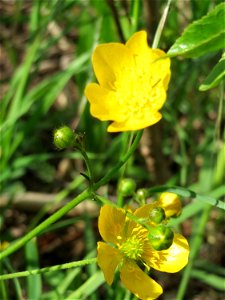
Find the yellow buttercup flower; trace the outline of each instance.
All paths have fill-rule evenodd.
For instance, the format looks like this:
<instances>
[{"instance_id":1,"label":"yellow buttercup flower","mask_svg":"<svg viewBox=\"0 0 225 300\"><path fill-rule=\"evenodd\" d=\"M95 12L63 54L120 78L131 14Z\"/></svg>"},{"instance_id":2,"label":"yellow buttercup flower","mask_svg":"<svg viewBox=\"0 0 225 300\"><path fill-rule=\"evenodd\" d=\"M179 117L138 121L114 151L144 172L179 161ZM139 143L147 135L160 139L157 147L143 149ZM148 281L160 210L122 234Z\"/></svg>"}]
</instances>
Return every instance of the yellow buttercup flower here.
<instances>
[{"instance_id":1,"label":"yellow buttercup flower","mask_svg":"<svg viewBox=\"0 0 225 300\"><path fill-rule=\"evenodd\" d=\"M161 194L158 201L157 200L157 204L165 210L166 216L168 218L173 217L177 217L181 213L182 207L180 199L178 195L174 193L169 192L165 192Z\"/></svg>"},{"instance_id":2,"label":"yellow buttercup flower","mask_svg":"<svg viewBox=\"0 0 225 300\"><path fill-rule=\"evenodd\" d=\"M147 39L147 33L144 31L139 31L128 40L126 44L116 43L112 43L102 44L96 47L92 57L93 68L99 84L93 83L88 84L85 90L85 94L90 103L90 110L92 115L102 121L113 121L109 126L107 130L110 132L118 132L142 129L158 122L161 118L159 111L162 107L166 99L166 93L170 77L170 59L165 57L165 53L161 50L157 49L152 49L148 46Z\"/></svg>"},{"instance_id":3,"label":"yellow buttercup flower","mask_svg":"<svg viewBox=\"0 0 225 300\"><path fill-rule=\"evenodd\" d=\"M183 268L187 264L189 252L188 242L182 235L175 233L172 245L166 250L157 251L153 249L148 238L149 231L143 226L132 219L127 217L125 210L113 207L109 205L104 205L101 209L98 224L100 233L105 242L98 242L98 253L97 258L98 264L104 274L105 279L110 286L113 281L116 268L120 273L120 277L122 282L126 288L139 298L145 300L156 299L163 291L161 286L144 272L139 266L141 264L149 270L151 267L157 270L170 273L177 272ZM137 209L133 214L136 218L143 219L148 218L150 212L155 205L153 204L147 204Z\"/></svg>"}]
</instances>

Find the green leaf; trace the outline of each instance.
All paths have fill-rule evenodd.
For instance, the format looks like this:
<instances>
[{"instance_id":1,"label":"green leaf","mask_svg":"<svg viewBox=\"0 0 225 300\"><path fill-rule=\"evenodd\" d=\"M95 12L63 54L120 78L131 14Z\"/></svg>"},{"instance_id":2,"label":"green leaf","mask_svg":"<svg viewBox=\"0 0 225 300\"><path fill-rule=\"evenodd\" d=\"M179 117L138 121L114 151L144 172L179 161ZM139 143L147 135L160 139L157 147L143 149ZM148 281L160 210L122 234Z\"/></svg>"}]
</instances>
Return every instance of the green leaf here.
<instances>
[{"instance_id":1,"label":"green leaf","mask_svg":"<svg viewBox=\"0 0 225 300\"><path fill-rule=\"evenodd\" d=\"M200 85L199 90L201 91L205 91L211 89L215 87L224 79L225 75L225 52L222 56L222 57L209 74L202 84Z\"/></svg>"},{"instance_id":2,"label":"green leaf","mask_svg":"<svg viewBox=\"0 0 225 300\"><path fill-rule=\"evenodd\" d=\"M169 225L173 227L178 225L180 224L189 218L193 217L193 216L201 211L202 211L206 204L202 201L193 201L184 207L180 216L176 218L171 218L169 221ZM217 188L209 193L209 195L210 197L219 198L224 196L225 194L224 186L221 186Z\"/></svg>"},{"instance_id":3,"label":"green leaf","mask_svg":"<svg viewBox=\"0 0 225 300\"><path fill-rule=\"evenodd\" d=\"M26 244L25 249L25 253L27 264L27 270L31 270L39 268L39 259L38 254L37 243L36 239L32 239ZM27 281L28 299L39 300L42 292L42 282L40 273L32 276L28 276Z\"/></svg>"},{"instance_id":4,"label":"green leaf","mask_svg":"<svg viewBox=\"0 0 225 300\"><path fill-rule=\"evenodd\" d=\"M103 274L101 271L98 271L93 275L80 286L76 291L69 295L69 296L67 299L67 300L72 299L76 299L83 300L85 299L98 289L100 285L102 285L105 281Z\"/></svg>"},{"instance_id":5,"label":"green leaf","mask_svg":"<svg viewBox=\"0 0 225 300\"><path fill-rule=\"evenodd\" d=\"M185 30L182 35L182 36L177 39L173 46L169 49L168 54L170 56L184 55L186 57L197 57L205 54L211 52L216 51L225 47L225 28L224 24L225 20L225 3L221 3L221 4L217 6L209 13L205 16L189 25Z\"/></svg>"},{"instance_id":6,"label":"green leaf","mask_svg":"<svg viewBox=\"0 0 225 300\"><path fill-rule=\"evenodd\" d=\"M210 286L212 286L212 287L222 291L225 291L224 278L220 276L210 273L207 272L202 270L193 269L191 272L191 277L197 279Z\"/></svg>"},{"instance_id":7,"label":"green leaf","mask_svg":"<svg viewBox=\"0 0 225 300\"><path fill-rule=\"evenodd\" d=\"M208 261L208 260L199 259L195 262L194 266L196 269L200 269L206 271L206 272L214 274L225 278L225 268L221 266Z\"/></svg>"},{"instance_id":8,"label":"green leaf","mask_svg":"<svg viewBox=\"0 0 225 300\"><path fill-rule=\"evenodd\" d=\"M166 192L164 191L175 193L180 196L182 197L189 198L193 200L200 201L206 204L209 204L218 208L225 210L225 203L222 201L215 198L211 196L205 195L201 195L193 191L183 187L173 186L158 186L148 189L148 193L149 195L152 193L157 193ZM225 187L222 183L221 188L223 190L223 194L224 196Z\"/></svg>"},{"instance_id":9,"label":"green leaf","mask_svg":"<svg viewBox=\"0 0 225 300\"><path fill-rule=\"evenodd\" d=\"M29 111L30 107L32 106L34 102L42 100L41 104L39 104L39 109L42 113L42 115L46 113L55 100L58 95L63 89L71 77L80 72L84 70L86 63L90 56L90 52L86 52L78 57L72 62L68 68L49 78L43 81L24 96L20 101L19 109L17 109L13 115L8 117L2 125L1 123L0 130L3 130L7 127L11 126L16 123L16 121Z\"/></svg>"}]
</instances>

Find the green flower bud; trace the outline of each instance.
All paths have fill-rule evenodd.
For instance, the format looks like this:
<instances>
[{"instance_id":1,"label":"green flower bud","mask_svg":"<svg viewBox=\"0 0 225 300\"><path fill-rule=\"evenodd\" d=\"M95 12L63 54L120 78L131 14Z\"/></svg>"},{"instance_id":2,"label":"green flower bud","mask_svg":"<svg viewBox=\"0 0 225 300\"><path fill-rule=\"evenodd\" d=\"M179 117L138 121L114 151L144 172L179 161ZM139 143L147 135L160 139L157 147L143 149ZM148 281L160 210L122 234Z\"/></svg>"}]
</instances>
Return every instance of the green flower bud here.
<instances>
[{"instance_id":1,"label":"green flower bud","mask_svg":"<svg viewBox=\"0 0 225 300\"><path fill-rule=\"evenodd\" d=\"M66 126L64 126L60 128L55 130L54 133L54 142L55 146L59 149L63 149L74 146L76 137L77 136L73 131L72 129Z\"/></svg>"},{"instance_id":2,"label":"green flower bud","mask_svg":"<svg viewBox=\"0 0 225 300\"><path fill-rule=\"evenodd\" d=\"M142 188L140 189L138 189L135 194L135 198L137 202L141 203L145 203L146 199L148 194L146 189Z\"/></svg>"},{"instance_id":3,"label":"green flower bud","mask_svg":"<svg viewBox=\"0 0 225 300\"><path fill-rule=\"evenodd\" d=\"M132 196L134 193L136 188L136 184L134 180L133 179L126 178L122 179L119 183L118 190L121 195L125 197L130 196Z\"/></svg>"},{"instance_id":4,"label":"green flower bud","mask_svg":"<svg viewBox=\"0 0 225 300\"><path fill-rule=\"evenodd\" d=\"M172 230L168 227L162 224L160 224L155 227L151 228L151 229L148 235L148 238L151 244L154 249L159 251L168 249L172 244L173 242L174 234Z\"/></svg>"},{"instance_id":5,"label":"green flower bud","mask_svg":"<svg viewBox=\"0 0 225 300\"><path fill-rule=\"evenodd\" d=\"M161 223L166 218L164 209L160 207L157 207L153 208L150 212L149 217L151 222L153 222L157 224Z\"/></svg>"}]
</instances>

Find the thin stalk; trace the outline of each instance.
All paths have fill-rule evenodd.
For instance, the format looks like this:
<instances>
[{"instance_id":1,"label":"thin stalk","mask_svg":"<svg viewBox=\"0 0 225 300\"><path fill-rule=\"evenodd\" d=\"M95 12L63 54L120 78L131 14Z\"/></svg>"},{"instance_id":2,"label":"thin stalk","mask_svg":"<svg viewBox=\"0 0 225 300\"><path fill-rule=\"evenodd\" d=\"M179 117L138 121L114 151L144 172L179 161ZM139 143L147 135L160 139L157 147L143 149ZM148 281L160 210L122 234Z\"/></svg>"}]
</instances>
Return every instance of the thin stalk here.
<instances>
[{"instance_id":1,"label":"thin stalk","mask_svg":"<svg viewBox=\"0 0 225 300\"><path fill-rule=\"evenodd\" d=\"M142 135L143 131L139 131L136 136L133 143L130 148L128 152L124 155L114 168L111 169L105 176L92 186L92 190L86 189L80 194L63 207L56 212L43 222L29 232L23 237L17 241L0 253L0 261L5 257L6 257L13 253L19 249L31 239L39 234L45 229L49 226L54 223L77 205L83 201L90 197L94 198L93 193L100 187L105 184L109 182L109 181L118 171L126 162L133 153L138 146Z\"/></svg>"},{"instance_id":2,"label":"thin stalk","mask_svg":"<svg viewBox=\"0 0 225 300\"><path fill-rule=\"evenodd\" d=\"M91 165L89 159L89 158L86 152L83 148L82 146L80 147L78 147L78 149L81 154L82 155L85 162L88 174L88 175L90 182L90 186L92 189L92 187L94 183L94 177Z\"/></svg>"},{"instance_id":3,"label":"thin stalk","mask_svg":"<svg viewBox=\"0 0 225 300\"><path fill-rule=\"evenodd\" d=\"M143 130L139 131L138 131L134 139L133 143L130 148L127 152L121 159L114 168L109 171L105 176L92 186L95 191L101 186L108 182L113 176L113 175L117 173L118 171L126 162L134 152L138 146L143 133Z\"/></svg>"},{"instance_id":4,"label":"thin stalk","mask_svg":"<svg viewBox=\"0 0 225 300\"><path fill-rule=\"evenodd\" d=\"M14 278L13 281L14 283L17 296L17 299L21 299L24 297L22 296L23 292L22 294L22 289L19 282L17 278ZM10 261L7 258L4 262L4 263L6 266L6 267L9 271L14 273L14 270L12 266L11 265Z\"/></svg>"},{"instance_id":5,"label":"thin stalk","mask_svg":"<svg viewBox=\"0 0 225 300\"><path fill-rule=\"evenodd\" d=\"M19 272L1 275L0 276L0 280L6 280L21 277L26 277L32 275L40 274L44 273L57 271L71 268L83 266L97 262L97 258L90 258L92 259L87 259L79 261L67 263L50 267L46 267L41 269L37 269Z\"/></svg>"},{"instance_id":6,"label":"thin stalk","mask_svg":"<svg viewBox=\"0 0 225 300\"><path fill-rule=\"evenodd\" d=\"M53 203L48 203L41 208L32 220L28 228L30 230L38 225L38 224L47 212L51 209L56 205L60 203L64 199L79 186L83 183L84 179L83 177L75 177L73 181L69 183L67 187L62 190L56 195L54 196Z\"/></svg>"},{"instance_id":7,"label":"thin stalk","mask_svg":"<svg viewBox=\"0 0 225 300\"><path fill-rule=\"evenodd\" d=\"M43 230L59 219L67 213L73 208L80 203L86 199L90 196L90 192L87 190L85 190L70 202L60 209L55 213L32 230L29 232L23 237L7 248L1 253L0 254L0 260L4 259L3 258L8 256L13 253L19 249L31 239L36 236L40 234Z\"/></svg>"},{"instance_id":8,"label":"thin stalk","mask_svg":"<svg viewBox=\"0 0 225 300\"><path fill-rule=\"evenodd\" d=\"M134 132L130 132L128 136L123 140L123 144L124 148L123 152L128 151L130 149L134 135ZM118 189L117 198L117 202L119 207L121 207L123 206L124 198L122 194ZM123 165L123 168L122 166L120 174L119 178L119 181L123 179L126 169L128 161ZM128 141L128 145L127 147L127 143Z\"/></svg>"},{"instance_id":9,"label":"thin stalk","mask_svg":"<svg viewBox=\"0 0 225 300\"><path fill-rule=\"evenodd\" d=\"M125 152L129 151L130 147L131 147L134 136L134 132L133 131L129 133L128 137L125 141L126 145L126 148L124 152L127 151ZM123 178L127 167L128 161L123 165L123 167L121 168L120 177L120 181ZM128 142L128 147L127 144L127 140Z\"/></svg>"}]
</instances>

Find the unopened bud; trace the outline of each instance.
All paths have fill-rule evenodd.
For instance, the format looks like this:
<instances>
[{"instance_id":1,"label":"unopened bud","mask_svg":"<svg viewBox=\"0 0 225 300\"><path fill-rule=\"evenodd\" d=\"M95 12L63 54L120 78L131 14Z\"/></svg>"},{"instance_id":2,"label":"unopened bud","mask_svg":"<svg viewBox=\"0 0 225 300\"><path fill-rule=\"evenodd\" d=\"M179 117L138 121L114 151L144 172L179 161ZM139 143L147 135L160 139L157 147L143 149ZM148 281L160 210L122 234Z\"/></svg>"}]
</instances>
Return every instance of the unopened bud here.
<instances>
[{"instance_id":1,"label":"unopened bud","mask_svg":"<svg viewBox=\"0 0 225 300\"><path fill-rule=\"evenodd\" d=\"M120 194L121 192L121 195L125 197L130 196L132 196L134 193L136 188L136 184L134 180L133 179L126 178L122 179L119 183L118 190Z\"/></svg>"},{"instance_id":2,"label":"unopened bud","mask_svg":"<svg viewBox=\"0 0 225 300\"><path fill-rule=\"evenodd\" d=\"M135 198L137 202L142 203L142 204L146 202L147 196L148 194L146 189L142 188L141 188L137 190L135 194Z\"/></svg>"},{"instance_id":3,"label":"unopened bud","mask_svg":"<svg viewBox=\"0 0 225 300\"><path fill-rule=\"evenodd\" d=\"M173 242L174 233L173 232L170 228L165 226L166 225L160 224L162 225L158 225L150 229L148 236L148 238L151 244L154 249L159 251L168 249L172 244Z\"/></svg>"},{"instance_id":4,"label":"unopened bud","mask_svg":"<svg viewBox=\"0 0 225 300\"><path fill-rule=\"evenodd\" d=\"M157 224L161 223L164 219L165 221L165 212L163 208L161 207L154 207L150 212L149 217L150 221Z\"/></svg>"},{"instance_id":5,"label":"unopened bud","mask_svg":"<svg viewBox=\"0 0 225 300\"><path fill-rule=\"evenodd\" d=\"M164 210L167 218L174 217L176 217L180 215L182 208L181 202L179 197L177 194L169 192L166 192L161 194L159 199L158 201L158 205L162 207Z\"/></svg>"},{"instance_id":6,"label":"unopened bud","mask_svg":"<svg viewBox=\"0 0 225 300\"><path fill-rule=\"evenodd\" d=\"M55 130L54 133L54 142L55 146L59 149L63 149L74 146L76 137L77 136L73 131L72 129L66 126L64 126L60 128Z\"/></svg>"}]
</instances>

